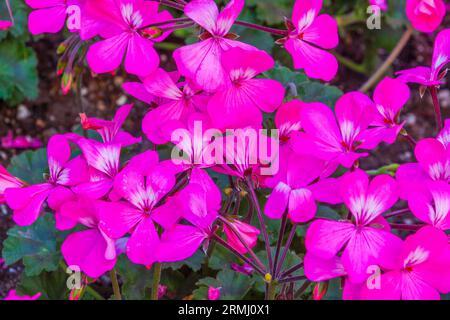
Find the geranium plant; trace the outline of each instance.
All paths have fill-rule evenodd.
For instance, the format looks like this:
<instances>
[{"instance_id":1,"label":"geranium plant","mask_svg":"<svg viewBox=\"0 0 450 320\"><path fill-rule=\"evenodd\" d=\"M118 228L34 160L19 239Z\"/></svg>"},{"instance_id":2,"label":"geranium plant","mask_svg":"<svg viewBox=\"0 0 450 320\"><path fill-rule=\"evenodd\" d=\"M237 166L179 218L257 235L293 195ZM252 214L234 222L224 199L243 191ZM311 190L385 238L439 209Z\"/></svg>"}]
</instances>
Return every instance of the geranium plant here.
<instances>
[{"instance_id":1,"label":"geranium plant","mask_svg":"<svg viewBox=\"0 0 450 320\"><path fill-rule=\"evenodd\" d=\"M142 136L135 137L121 128L134 105L119 105L112 120L98 119L80 109L79 131L54 134L43 149L15 157L9 171L0 166L0 202L7 205L17 226L9 231L2 254L8 265L23 260L26 278L7 299L69 298L74 299L103 299L112 294L115 299L235 299L254 298L277 299L321 299L334 284L340 297L347 299L437 299L450 292L450 247L446 231L450 230L450 120L442 119L438 90L444 83L450 55L450 28L437 32L431 66L397 70L398 78L382 77L416 28L420 32L434 32L441 24L446 11L443 1L407 0L404 9L411 23L387 63L357 92L345 92L321 82L335 79L340 65L332 50L339 45L339 26L343 22L324 11L323 0L297 0L290 5L291 14L284 18L284 28L275 28L240 19L246 4L244 0L230 0L221 5L213 0L98 0L24 1L33 9L29 16L29 29L32 34L55 33L68 26L67 39L57 48L61 57L58 67L63 93L80 89L80 78L124 69L128 76L122 91L148 105L148 112L140 116ZM437 135L417 141L407 132L400 113L412 94L408 83L420 83L422 96L429 88L435 107ZM363 170L365 162L379 145L403 142L415 154L416 162ZM279 65L274 57L254 43L246 43L235 30L249 30L273 36L274 45L279 46L291 57L295 72ZM172 51L173 67L165 68L158 49L174 32L183 35L187 28L195 33L188 43ZM62 296L56 297L45 286L66 281L67 273L79 276L78 285L60 290ZM388 10L388 1L368 1L384 11ZM316 97L310 93L318 87L326 94ZM44 283L35 280L43 275L48 278ZM308 83L299 93L299 82ZM364 93L373 88L373 97Z\"/></svg>"}]
</instances>

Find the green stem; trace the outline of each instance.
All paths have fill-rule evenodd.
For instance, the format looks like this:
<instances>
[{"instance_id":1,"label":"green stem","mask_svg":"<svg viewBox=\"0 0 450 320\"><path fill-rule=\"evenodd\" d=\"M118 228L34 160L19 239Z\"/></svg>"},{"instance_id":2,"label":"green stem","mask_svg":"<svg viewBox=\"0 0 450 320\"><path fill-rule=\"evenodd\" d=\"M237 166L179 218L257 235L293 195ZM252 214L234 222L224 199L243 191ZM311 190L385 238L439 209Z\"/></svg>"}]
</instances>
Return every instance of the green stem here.
<instances>
[{"instance_id":1,"label":"green stem","mask_svg":"<svg viewBox=\"0 0 450 320\"><path fill-rule=\"evenodd\" d=\"M400 40L389 56L386 60L370 78L358 91L364 92L368 91L376 85L383 75L387 72L390 67L400 54L407 44L413 33L413 29L412 26L408 26L408 29L404 33Z\"/></svg>"},{"instance_id":2,"label":"green stem","mask_svg":"<svg viewBox=\"0 0 450 320\"><path fill-rule=\"evenodd\" d=\"M160 263L155 263L153 266L153 280L152 285L151 300L158 300L158 290L160 282L162 269L162 264Z\"/></svg>"},{"instance_id":3,"label":"green stem","mask_svg":"<svg viewBox=\"0 0 450 320\"><path fill-rule=\"evenodd\" d=\"M358 73L365 75L367 74L367 72L365 64L360 64L356 63L350 59L343 56L335 52L333 53L340 63L342 64L351 70Z\"/></svg>"},{"instance_id":4,"label":"green stem","mask_svg":"<svg viewBox=\"0 0 450 320\"><path fill-rule=\"evenodd\" d=\"M117 276L115 269L112 269L110 272L110 276L113 289L114 295L115 300L122 300L120 289L118 281Z\"/></svg>"},{"instance_id":5,"label":"green stem","mask_svg":"<svg viewBox=\"0 0 450 320\"><path fill-rule=\"evenodd\" d=\"M86 291L87 292L97 300L104 300L106 299L102 296L94 289L88 285L87 285L85 289Z\"/></svg>"},{"instance_id":6,"label":"green stem","mask_svg":"<svg viewBox=\"0 0 450 320\"><path fill-rule=\"evenodd\" d=\"M278 283L276 280L274 280L269 283L268 282L267 293L267 300L275 300L276 296L277 287Z\"/></svg>"}]
</instances>

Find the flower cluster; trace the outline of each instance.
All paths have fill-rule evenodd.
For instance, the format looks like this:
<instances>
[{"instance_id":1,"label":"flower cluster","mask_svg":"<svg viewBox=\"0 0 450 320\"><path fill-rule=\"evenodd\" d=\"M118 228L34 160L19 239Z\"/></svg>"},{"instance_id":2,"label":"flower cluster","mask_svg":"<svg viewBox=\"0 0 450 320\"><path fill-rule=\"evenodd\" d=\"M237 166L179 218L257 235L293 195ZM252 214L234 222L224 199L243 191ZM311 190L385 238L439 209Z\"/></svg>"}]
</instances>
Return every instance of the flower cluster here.
<instances>
[{"instance_id":1,"label":"flower cluster","mask_svg":"<svg viewBox=\"0 0 450 320\"><path fill-rule=\"evenodd\" d=\"M222 245L247 264L233 269L244 274L259 273L269 285L296 281L291 272L303 268L307 279L320 284L333 278L344 278L344 299L438 299L440 293L450 293L450 248L446 232L450 227L450 126L449 119L438 136L415 142L406 132L399 115L411 96L407 82L421 83L435 93L445 74L444 68L450 58L450 30L446 29L437 36L432 66L401 71L398 78L385 77L377 86L372 97L359 92L346 93L332 106L317 102L307 103L296 99L288 101L283 84L260 76L274 67L275 61L269 54L239 40L230 28L236 24L271 32L292 57L295 68L304 70L308 77L329 81L335 77L338 67L337 59L328 51L338 46L338 27L334 18L322 12L322 0L296 1L291 19L286 19L286 31L257 26L238 20L245 0L230 0L221 11L213 0L159 1L182 12L186 17L174 18L155 1L133 0L104 0L40 1L26 0L34 10L29 17L29 29L34 34L60 31L66 21L67 7L75 4L82 9L80 28L70 30L88 45L86 60L93 73L112 73L123 64L125 71L139 79L123 84L124 91L151 106L142 121L142 132L155 145L171 144L182 158L162 160L156 151L149 150L127 158L124 151L142 141L121 129L133 105L120 106L111 122L80 114L82 129L96 132L98 139L72 133L54 135L47 144L48 170L45 183L31 185L13 176L0 166L0 201L12 208L14 221L21 226L32 225L47 207L54 213L57 230L75 230L62 242L61 251L67 265L77 265L88 277L97 278L114 268L119 255L125 254L131 262L146 266L188 259L201 247L206 253L212 241ZM371 178L358 164L382 143L393 144L400 136L414 145L417 163L402 164L394 175L379 174ZM201 29L198 42L178 48L173 54L177 69L174 73L162 69L155 44L164 41L173 30L195 26ZM407 13L415 27L426 32L434 31L442 20L441 1L407 1ZM305 240L306 253L302 266L281 270L297 226L308 224ZM403 200L409 205L399 213L411 212L423 223L406 226L389 222L398 212L388 212ZM344 221L316 217L322 204L343 206L349 213ZM243 220L233 208L241 197L248 197L260 225L252 226L251 219ZM264 218L281 220L280 240L274 256ZM223 209L221 191L211 176L211 171L228 176L232 189ZM264 114L273 114L278 135L270 136L264 124ZM267 256L266 264L253 252L260 242L264 243ZM293 226L282 255L280 248L288 223ZM208 296L211 300L219 299L221 288L209 287ZM270 191L262 209L257 192L263 189ZM379 271L374 287L370 285L373 268ZM409 231L407 238L398 230ZM324 291L317 287L315 297Z\"/></svg>"}]
</instances>

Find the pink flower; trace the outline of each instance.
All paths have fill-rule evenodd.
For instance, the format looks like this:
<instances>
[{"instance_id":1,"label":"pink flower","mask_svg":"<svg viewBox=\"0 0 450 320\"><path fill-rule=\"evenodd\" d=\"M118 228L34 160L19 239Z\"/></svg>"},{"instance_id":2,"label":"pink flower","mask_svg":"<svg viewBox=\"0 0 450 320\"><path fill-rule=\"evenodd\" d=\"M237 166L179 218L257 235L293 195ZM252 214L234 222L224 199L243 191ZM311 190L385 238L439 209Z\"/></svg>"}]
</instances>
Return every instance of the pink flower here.
<instances>
[{"instance_id":1,"label":"pink flower","mask_svg":"<svg viewBox=\"0 0 450 320\"><path fill-rule=\"evenodd\" d=\"M162 69L158 69L149 76L145 78L144 85L147 92L153 96L165 99L161 105L150 111L146 114L142 122L142 130L152 142L159 144L163 144L169 141L171 131L166 128L172 129L169 125L176 121L185 122L191 114L200 109L203 101L200 95L200 91L193 86L187 83L180 89L168 73Z\"/></svg>"},{"instance_id":2,"label":"pink flower","mask_svg":"<svg viewBox=\"0 0 450 320\"><path fill-rule=\"evenodd\" d=\"M94 140L82 138L77 138L76 142L80 148L89 167L89 178L88 180L73 187L73 191L77 194L93 199L99 199L108 194L113 185L114 179L119 172L120 166L121 143L101 143Z\"/></svg>"},{"instance_id":3,"label":"pink flower","mask_svg":"<svg viewBox=\"0 0 450 320\"><path fill-rule=\"evenodd\" d=\"M275 116L275 123L276 127L279 131L280 143L284 145L285 143L290 145L291 137L299 133L302 128L301 123L301 116L300 118L301 111L307 104L301 101L297 100L293 100L281 105L277 112Z\"/></svg>"},{"instance_id":4,"label":"pink flower","mask_svg":"<svg viewBox=\"0 0 450 320\"><path fill-rule=\"evenodd\" d=\"M447 236L445 233L432 227L424 227L415 234L407 238L401 247L397 248L384 265L380 264L386 272L381 275L379 287L371 288L367 286L363 286L361 292L362 299L387 300L440 300L440 293L448 293L450 290L450 249Z\"/></svg>"},{"instance_id":5,"label":"pink flower","mask_svg":"<svg viewBox=\"0 0 450 320\"><path fill-rule=\"evenodd\" d=\"M427 187L422 190L412 192L412 193L408 200L409 207L415 216L422 221L435 227L442 230L450 230L450 188L449 184L441 181L428 182Z\"/></svg>"},{"instance_id":6,"label":"pink flower","mask_svg":"<svg viewBox=\"0 0 450 320\"><path fill-rule=\"evenodd\" d=\"M105 40L96 43L91 46L87 53L87 61L92 70L97 73L104 73L111 72L118 68L122 62L125 55L125 70L129 73L141 76L147 76L159 66L159 56L153 47L154 43L162 41L169 34L165 33L164 34L149 38L143 31L145 27L151 24L171 19L171 15L166 11L158 12L158 3L153 1L136 0L131 2L126 0L98 0L88 2L86 6L87 15L107 23L100 28L99 33Z\"/></svg>"},{"instance_id":7,"label":"pink flower","mask_svg":"<svg viewBox=\"0 0 450 320\"><path fill-rule=\"evenodd\" d=\"M208 300L218 300L220 297L220 292L221 288L209 287L208 290Z\"/></svg>"},{"instance_id":8,"label":"pink flower","mask_svg":"<svg viewBox=\"0 0 450 320\"><path fill-rule=\"evenodd\" d=\"M387 175L378 176L369 183L368 175L359 169L342 177L340 193L344 201L354 218L353 222L322 220L317 220L312 223L306 234L306 247L308 252L324 260L333 259L343 248L342 263L351 282L360 283L367 278L367 268L371 265L380 263L383 258L382 253L387 256L401 245L401 239L391 233L386 222L381 215L395 204L398 198L397 186L395 180Z\"/></svg>"},{"instance_id":9,"label":"pink flower","mask_svg":"<svg viewBox=\"0 0 450 320\"><path fill-rule=\"evenodd\" d=\"M24 186L26 184L19 179L10 174L4 167L0 165L0 204L5 202L5 198L4 195L5 191L9 188L20 188Z\"/></svg>"},{"instance_id":10,"label":"pink flower","mask_svg":"<svg viewBox=\"0 0 450 320\"><path fill-rule=\"evenodd\" d=\"M371 5L375 5L379 7L383 11L387 11L388 9L388 5L387 0L369 0L369 4Z\"/></svg>"},{"instance_id":11,"label":"pink flower","mask_svg":"<svg viewBox=\"0 0 450 320\"><path fill-rule=\"evenodd\" d=\"M343 300L359 300L360 297L359 293L361 289L361 284L355 284L349 281L347 277L347 273L340 257L335 256L326 260L318 257L308 252L304 258L304 275L311 281L321 283L336 278L341 278L345 279L343 291ZM320 297L319 292L317 292L317 297Z\"/></svg>"},{"instance_id":12,"label":"pink flower","mask_svg":"<svg viewBox=\"0 0 450 320\"><path fill-rule=\"evenodd\" d=\"M114 181L114 191L122 200L115 202L100 202L99 209L101 219L99 226L108 236L114 239L122 238L128 231L131 235L127 244L127 255L132 262L149 266L155 262L157 249L160 242L155 222L163 226L167 226L174 222L168 221L172 215L164 210L164 207L158 207L159 203L175 184L175 177L158 164L158 155L152 151L148 151L141 156L138 162L130 162L116 177Z\"/></svg>"},{"instance_id":13,"label":"pink flower","mask_svg":"<svg viewBox=\"0 0 450 320\"><path fill-rule=\"evenodd\" d=\"M106 235L99 227L99 215L95 202L86 198L80 198L76 201L70 201L65 203L61 209L61 214L67 218L75 221L89 228L88 230L76 232L68 236L63 243L61 247L62 254L68 266L78 266L82 272L92 278L97 278L113 268L116 262L116 254L115 241Z\"/></svg>"},{"instance_id":14,"label":"pink flower","mask_svg":"<svg viewBox=\"0 0 450 320\"><path fill-rule=\"evenodd\" d=\"M322 49L333 49L339 44L338 31L338 26L334 18L326 14L318 15L322 7L323 0L296 0L292 16L292 22L289 22L288 26L290 30L287 38L281 40L287 50L293 58L295 69L304 69L307 77L321 79L325 81L331 81L335 76L338 69L338 63L336 58L330 53Z\"/></svg>"},{"instance_id":15,"label":"pink flower","mask_svg":"<svg viewBox=\"0 0 450 320\"><path fill-rule=\"evenodd\" d=\"M247 253L246 247L235 233L236 231L240 236L240 237L250 249L256 245L258 238L259 233L260 235L260 230L248 224L235 219L224 224L224 231L226 235L228 244L241 254ZM227 225L230 224L231 226Z\"/></svg>"},{"instance_id":16,"label":"pink flower","mask_svg":"<svg viewBox=\"0 0 450 320\"><path fill-rule=\"evenodd\" d=\"M9 129L7 136L1 138L1 146L6 149L36 149L42 147L42 142L37 138L33 138L26 136L19 136L13 137L13 132Z\"/></svg>"},{"instance_id":17,"label":"pink flower","mask_svg":"<svg viewBox=\"0 0 450 320\"><path fill-rule=\"evenodd\" d=\"M415 155L418 163L409 163L401 165L397 171L396 176L399 185L400 197L406 200L415 192L427 193L427 182L432 181L441 181L446 183L450 183L450 148L448 148L448 133L450 129L450 121L447 119L445 127L437 139L427 138L418 142L415 149Z\"/></svg>"},{"instance_id":18,"label":"pink flower","mask_svg":"<svg viewBox=\"0 0 450 320\"><path fill-rule=\"evenodd\" d=\"M444 29L437 35L434 46L434 50L431 68L429 67L418 67L401 71L397 73L399 75L398 79L408 83L417 83L421 85L429 87L440 86L444 82L443 80L446 74L446 69L443 68L450 62L450 29Z\"/></svg>"},{"instance_id":19,"label":"pink flower","mask_svg":"<svg viewBox=\"0 0 450 320\"><path fill-rule=\"evenodd\" d=\"M212 225L218 216L218 211L220 208L220 198L215 196L211 197L208 193L220 194L220 192L211 180L202 184L192 182L176 196L174 200L183 219L190 223L189 225L183 224L177 224L165 230L161 237L161 241L158 252L158 259L162 262L172 262L184 260L192 256L198 249L210 236L212 232Z\"/></svg>"},{"instance_id":20,"label":"pink flower","mask_svg":"<svg viewBox=\"0 0 450 320\"><path fill-rule=\"evenodd\" d=\"M344 95L337 101L335 109L337 122L330 107L320 103L311 103L306 107L301 110L301 118L302 126L305 132L296 136L292 143L294 149L299 153L311 154L323 160L336 162L347 168L351 167L359 158L367 156L367 153L358 153L357 151L361 149L371 149L378 144L380 138L370 134L370 130L367 129L374 119L374 106L372 101L366 95L356 92L352 92Z\"/></svg>"},{"instance_id":21,"label":"pink flower","mask_svg":"<svg viewBox=\"0 0 450 320\"><path fill-rule=\"evenodd\" d=\"M88 180L88 172L85 160L79 156L70 160L71 154L70 146L66 138L61 135L55 135L49 141L47 149L49 170L49 177L46 183L38 184L21 188L9 188L5 190L4 196L9 207L14 211L13 218L16 223L21 226L25 226L33 224L39 216L44 202L47 200L49 207L58 212L61 205L66 201L75 196L69 188Z\"/></svg>"},{"instance_id":22,"label":"pink flower","mask_svg":"<svg viewBox=\"0 0 450 320\"><path fill-rule=\"evenodd\" d=\"M283 102L285 91L283 87L279 82L269 79L255 79L256 76L274 67L274 61L270 55L263 51L255 50L249 51L236 47L228 50L222 54L222 64L225 80L225 85L210 98L208 105L208 112L212 120L214 126L222 130L227 129L241 128L248 126L261 127L263 119L262 111L268 113L274 112Z\"/></svg>"},{"instance_id":23,"label":"pink flower","mask_svg":"<svg viewBox=\"0 0 450 320\"><path fill-rule=\"evenodd\" d=\"M376 127L369 130L369 135L378 136L380 139L389 144L393 144L396 140L398 135L404 126L404 123L399 123L400 112L404 105L408 102L410 95L410 91L407 85L396 79L392 79L386 76L379 84L376 88L374 94L374 101L376 110L374 119L371 123L371 127Z\"/></svg>"},{"instance_id":24,"label":"pink flower","mask_svg":"<svg viewBox=\"0 0 450 320\"><path fill-rule=\"evenodd\" d=\"M412 24L414 28L422 32L432 32L436 30L442 22L446 12L445 3L441 0L407 0L406 5L406 13L408 18Z\"/></svg>"},{"instance_id":25,"label":"pink flower","mask_svg":"<svg viewBox=\"0 0 450 320\"><path fill-rule=\"evenodd\" d=\"M182 47L174 51L173 56L177 64L179 72L188 78L196 81L198 85L206 91L211 92L215 91L224 84L226 77L225 71L221 64L222 58L222 54L230 48L237 47L250 50L255 49L251 46L234 40L235 36L229 33L230 30L243 8L244 4L244 0L231 0L220 13L214 0L192 0L185 7L185 14L207 31L200 37L201 41L195 44Z\"/></svg>"},{"instance_id":26,"label":"pink flower","mask_svg":"<svg viewBox=\"0 0 450 320\"><path fill-rule=\"evenodd\" d=\"M5 20L0 20L0 30L6 30L12 27L13 25L11 21Z\"/></svg>"},{"instance_id":27,"label":"pink flower","mask_svg":"<svg viewBox=\"0 0 450 320\"><path fill-rule=\"evenodd\" d=\"M25 3L29 6L34 9L30 14L28 18L28 27L30 32L35 35L43 33L56 33L62 30L66 21L67 9L69 5L77 5L79 4L77 0L25 0Z\"/></svg>"},{"instance_id":28,"label":"pink flower","mask_svg":"<svg viewBox=\"0 0 450 320\"><path fill-rule=\"evenodd\" d=\"M266 203L265 210L265 214L272 219L281 219L287 209L289 219L296 223L303 223L309 221L315 216L317 209L316 201L330 202L335 204L341 202L341 198L337 195L338 187L337 179L320 179L326 169L326 162L311 156L290 153L288 154L282 154L282 159L279 173L273 178L266 181L267 185L274 186L274 188Z\"/></svg>"},{"instance_id":29,"label":"pink flower","mask_svg":"<svg viewBox=\"0 0 450 320\"><path fill-rule=\"evenodd\" d=\"M254 271L253 267L252 267L248 264L241 265L236 263L231 263L230 268L234 271L245 275L248 276L252 275Z\"/></svg>"},{"instance_id":30,"label":"pink flower","mask_svg":"<svg viewBox=\"0 0 450 320\"><path fill-rule=\"evenodd\" d=\"M25 296L27 295L21 296L17 295L16 290L10 290L8 294L4 299L5 300L24 300L22 301L29 300L37 300L40 298L41 294L40 292L32 296Z\"/></svg>"},{"instance_id":31,"label":"pink flower","mask_svg":"<svg viewBox=\"0 0 450 320\"><path fill-rule=\"evenodd\" d=\"M117 143L122 145L122 147L125 147L141 142L141 138L136 138L132 136L128 133L121 130L122 125L128 116L133 106L134 105L129 104L121 106L117 111L112 121L108 121L100 119L87 117L85 114L80 114L81 122L82 126L84 130L94 130L98 132L102 138L103 142L108 143Z\"/></svg>"}]
</instances>

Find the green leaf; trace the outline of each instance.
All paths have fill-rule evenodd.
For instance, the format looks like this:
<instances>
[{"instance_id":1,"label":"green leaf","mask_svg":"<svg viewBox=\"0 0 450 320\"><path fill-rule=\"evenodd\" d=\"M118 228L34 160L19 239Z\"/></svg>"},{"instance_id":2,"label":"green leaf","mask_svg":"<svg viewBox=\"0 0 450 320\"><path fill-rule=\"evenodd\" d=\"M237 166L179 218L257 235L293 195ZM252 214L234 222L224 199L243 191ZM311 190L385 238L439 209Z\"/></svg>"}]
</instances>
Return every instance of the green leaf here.
<instances>
[{"instance_id":1,"label":"green leaf","mask_svg":"<svg viewBox=\"0 0 450 320\"><path fill-rule=\"evenodd\" d=\"M183 267L183 266L187 266L195 272L199 271L201 268L204 261L206 257L202 250L198 250L194 253L195 254L188 259L186 259L186 260L173 263L163 264L163 266L165 269L169 268L173 270L177 270Z\"/></svg>"},{"instance_id":2,"label":"green leaf","mask_svg":"<svg viewBox=\"0 0 450 320\"><path fill-rule=\"evenodd\" d=\"M221 288L220 291L221 292L220 299L223 300L238 300L243 299L252 287L254 283L254 279L252 278L236 272L230 269L224 269L217 274L216 278L209 277L201 279L196 283L199 288L194 291L194 299L202 300L207 299L207 292L209 287Z\"/></svg>"},{"instance_id":3,"label":"green leaf","mask_svg":"<svg viewBox=\"0 0 450 320\"><path fill-rule=\"evenodd\" d=\"M9 29L4 31L0 31L0 41L4 40L7 37L11 37L23 43L29 39L29 35L27 25L28 21L28 17L29 7L21 0L10 0L10 3L14 18L14 26ZM0 6L0 10L6 14L1 16L5 19L7 15L8 17L5 1L1 1L4 2Z\"/></svg>"},{"instance_id":4,"label":"green leaf","mask_svg":"<svg viewBox=\"0 0 450 320\"><path fill-rule=\"evenodd\" d=\"M318 82L310 82L299 85L299 96L302 101L307 102L322 102L331 107L335 105L336 101L343 95L342 91L336 87L328 85L323 84Z\"/></svg>"},{"instance_id":5,"label":"green leaf","mask_svg":"<svg viewBox=\"0 0 450 320\"><path fill-rule=\"evenodd\" d=\"M3 244L3 248L2 255L7 265L10 265L22 259L25 267L25 272L27 276L33 276L38 275L43 271L54 271L58 269L60 258L56 243L56 230L54 226L54 220L51 214L46 214L38 219L33 225L26 227L15 226L7 232L8 237Z\"/></svg>"},{"instance_id":6,"label":"green leaf","mask_svg":"<svg viewBox=\"0 0 450 320\"><path fill-rule=\"evenodd\" d=\"M40 300L68 300L69 290L67 286L67 280L69 275L60 270L55 272L44 272L37 276L30 277L24 274L23 274L19 283L16 288L18 295L33 295L39 292L41 293Z\"/></svg>"},{"instance_id":7,"label":"green leaf","mask_svg":"<svg viewBox=\"0 0 450 320\"><path fill-rule=\"evenodd\" d=\"M12 40L7 40L0 43L0 100L5 100L12 104L17 104L26 99L35 99L38 95L38 87L37 60L36 55L33 49L26 47L24 43Z\"/></svg>"},{"instance_id":8,"label":"green leaf","mask_svg":"<svg viewBox=\"0 0 450 320\"><path fill-rule=\"evenodd\" d=\"M44 181L44 173L48 171L47 166L48 168L47 156L46 149L40 149L36 151L26 151L12 158L8 170L10 173L19 178L30 184L40 183Z\"/></svg>"},{"instance_id":9,"label":"green leaf","mask_svg":"<svg viewBox=\"0 0 450 320\"><path fill-rule=\"evenodd\" d=\"M123 284L121 288L123 298L127 300L143 300L149 297L152 284L153 273L152 269L148 269L143 266L134 264L128 260L126 256L121 255L117 261L116 270L121 277Z\"/></svg>"},{"instance_id":10,"label":"green leaf","mask_svg":"<svg viewBox=\"0 0 450 320\"><path fill-rule=\"evenodd\" d=\"M248 6L254 6L258 20L267 24L272 25L283 24L283 17L290 17L293 6L293 0L279 0L275 1L271 0L248 0L247 3Z\"/></svg>"}]
</instances>

